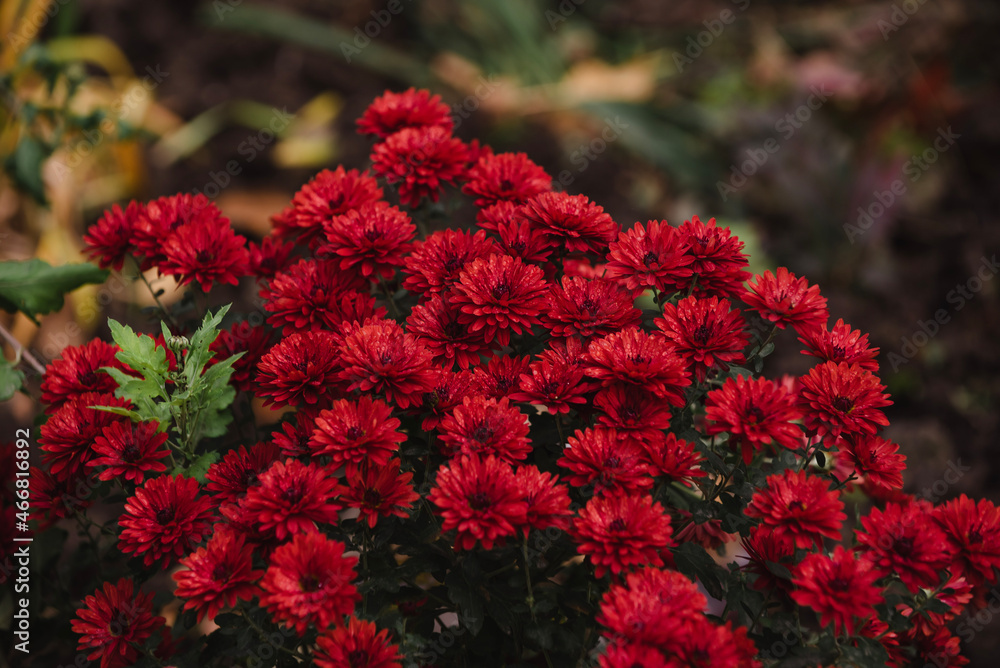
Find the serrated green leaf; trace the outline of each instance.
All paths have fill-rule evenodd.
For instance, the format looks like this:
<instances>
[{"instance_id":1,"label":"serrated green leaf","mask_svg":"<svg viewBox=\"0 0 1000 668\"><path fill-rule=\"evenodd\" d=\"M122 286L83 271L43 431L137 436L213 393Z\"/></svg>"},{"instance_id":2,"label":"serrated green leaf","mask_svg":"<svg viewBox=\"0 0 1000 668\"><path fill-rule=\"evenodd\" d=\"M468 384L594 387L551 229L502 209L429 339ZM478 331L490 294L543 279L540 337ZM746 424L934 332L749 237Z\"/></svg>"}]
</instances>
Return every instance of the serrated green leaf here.
<instances>
[{"instance_id":1,"label":"serrated green leaf","mask_svg":"<svg viewBox=\"0 0 1000 668\"><path fill-rule=\"evenodd\" d=\"M61 309L64 303L64 295L71 292L84 285L104 283L109 273L90 263L72 264L54 267L38 258L25 261L0 262L0 308L9 312L21 311L33 319L38 315L50 313Z\"/></svg>"},{"instance_id":2,"label":"serrated green leaf","mask_svg":"<svg viewBox=\"0 0 1000 668\"><path fill-rule=\"evenodd\" d=\"M211 465L218 461L220 456L218 451L213 450L204 453L188 466L186 468L184 474L188 477L195 478L200 484L204 484L207 472Z\"/></svg>"},{"instance_id":3,"label":"serrated green leaf","mask_svg":"<svg viewBox=\"0 0 1000 668\"><path fill-rule=\"evenodd\" d=\"M16 392L22 388L25 378L24 373L13 364L9 362L0 353L0 401L6 401L12 398Z\"/></svg>"},{"instance_id":4,"label":"serrated green leaf","mask_svg":"<svg viewBox=\"0 0 1000 668\"><path fill-rule=\"evenodd\" d=\"M211 345L219 335L218 327L221 323L223 318L228 312L230 305L225 305L214 314L207 312L202 323L196 331L190 338L189 346L185 359L184 374L190 385L194 385L202 373L206 364L214 356L214 352L209 349Z\"/></svg>"},{"instance_id":5,"label":"serrated green leaf","mask_svg":"<svg viewBox=\"0 0 1000 668\"><path fill-rule=\"evenodd\" d=\"M113 319L109 319L108 323L114 341L120 349L116 356L118 360L140 373L146 378L161 380L169 370L169 365L166 358L166 351L163 347L157 346L155 340L151 337L136 334L129 326L119 323Z\"/></svg>"}]
</instances>

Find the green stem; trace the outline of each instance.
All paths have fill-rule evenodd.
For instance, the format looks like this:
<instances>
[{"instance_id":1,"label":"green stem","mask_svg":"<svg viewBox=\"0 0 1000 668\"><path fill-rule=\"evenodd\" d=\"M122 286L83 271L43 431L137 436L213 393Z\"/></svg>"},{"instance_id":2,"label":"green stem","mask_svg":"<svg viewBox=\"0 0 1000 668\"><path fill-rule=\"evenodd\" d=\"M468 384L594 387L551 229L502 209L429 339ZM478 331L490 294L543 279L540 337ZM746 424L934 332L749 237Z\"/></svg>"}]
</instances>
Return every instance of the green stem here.
<instances>
[{"instance_id":1,"label":"green stem","mask_svg":"<svg viewBox=\"0 0 1000 668\"><path fill-rule=\"evenodd\" d=\"M533 622L537 624L537 621L534 609L534 602L533 590L530 575L530 567L528 561L528 537L526 531L524 540L522 544L522 550L525 578L528 594L526 601L528 605L531 616Z\"/></svg>"},{"instance_id":2,"label":"green stem","mask_svg":"<svg viewBox=\"0 0 1000 668\"><path fill-rule=\"evenodd\" d=\"M176 331L180 328L176 320L170 311L164 306L156 292L150 283L146 278L141 269L137 273L149 290L156 303L165 317L167 318Z\"/></svg>"},{"instance_id":3,"label":"green stem","mask_svg":"<svg viewBox=\"0 0 1000 668\"><path fill-rule=\"evenodd\" d=\"M268 632L254 622L242 601L238 601L237 605L235 609L245 620L248 624L258 635L261 640L276 649L296 658L302 658L299 654L281 645L274 645L270 642Z\"/></svg>"},{"instance_id":4,"label":"green stem","mask_svg":"<svg viewBox=\"0 0 1000 668\"><path fill-rule=\"evenodd\" d=\"M386 301L393 318L398 319L401 317L401 312L394 299L391 290L381 275L379 277L379 283L385 296Z\"/></svg>"}]
</instances>

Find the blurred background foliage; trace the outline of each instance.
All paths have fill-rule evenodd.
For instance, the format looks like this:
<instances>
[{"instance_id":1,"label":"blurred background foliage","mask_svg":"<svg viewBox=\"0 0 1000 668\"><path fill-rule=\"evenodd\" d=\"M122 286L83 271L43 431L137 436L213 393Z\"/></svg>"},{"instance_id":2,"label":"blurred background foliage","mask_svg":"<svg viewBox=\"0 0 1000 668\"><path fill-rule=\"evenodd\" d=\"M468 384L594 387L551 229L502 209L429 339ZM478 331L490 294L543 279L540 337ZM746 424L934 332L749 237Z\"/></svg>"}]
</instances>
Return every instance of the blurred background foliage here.
<instances>
[{"instance_id":1,"label":"blurred background foliage","mask_svg":"<svg viewBox=\"0 0 1000 668\"><path fill-rule=\"evenodd\" d=\"M353 120L385 88L429 87L454 108L459 137L477 137L500 150L525 150L573 193L586 193L626 226L637 220L717 217L746 241L758 271L781 264L821 285L834 314L868 333L882 350L882 377L894 396L889 434L910 458L909 490L918 493L942 477L950 461L973 467L947 493L967 492L1000 500L1000 461L996 441L1000 420L999 281L988 280L961 308L947 296L1000 249L998 143L1000 136L997 35L1000 7L994 0L701 1L611 0L379 0L352 2L309 0L213 0L136 3L128 0L3 0L0 10L3 127L0 131L0 260L39 257L55 264L80 260L82 230L113 202L196 190L211 195L242 233L257 239L299 186L325 165L365 166L370 143L353 132ZM26 319L0 319L42 358L103 332L101 311L143 306L141 291L83 288L39 328ZM802 373L808 364L787 332L769 372ZM940 308L951 318L923 346L903 347ZM1000 632L978 636L973 656L989 658ZM3 408L24 421L34 408L24 397ZM866 221L858 211L876 212L895 184L899 194ZM893 351L907 361L894 367L886 357Z\"/></svg>"}]
</instances>

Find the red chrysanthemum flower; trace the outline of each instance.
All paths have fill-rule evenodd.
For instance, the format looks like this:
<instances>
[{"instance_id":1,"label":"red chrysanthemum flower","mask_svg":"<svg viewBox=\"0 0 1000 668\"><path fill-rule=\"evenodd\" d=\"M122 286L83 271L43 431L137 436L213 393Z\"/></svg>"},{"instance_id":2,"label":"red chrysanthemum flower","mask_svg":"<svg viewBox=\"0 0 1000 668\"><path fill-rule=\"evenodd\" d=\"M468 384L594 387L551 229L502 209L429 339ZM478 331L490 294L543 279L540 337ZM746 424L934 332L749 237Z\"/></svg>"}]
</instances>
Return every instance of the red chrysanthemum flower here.
<instances>
[{"instance_id":1,"label":"red chrysanthemum flower","mask_svg":"<svg viewBox=\"0 0 1000 668\"><path fill-rule=\"evenodd\" d=\"M277 328L282 328L286 334L321 329L336 331L345 323L360 322L377 313L374 298L364 291L369 286L359 275L338 270L336 262L312 259L303 259L291 267L288 271L279 273L261 291L261 297L265 300L264 308L272 314L268 319L269 324Z\"/></svg>"},{"instance_id":2,"label":"red chrysanthemum flower","mask_svg":"<svg viewBox=\"0 0 1000 668\"><path fill-rule=\"evenodd\" d=\"M533 227L570 252L578 251L603 253L618 234L619 230L617 223L606 213L602 207L592 202L585 195L570 195L560 192L545 192L528 200L523 206L522 215Z\"/></svg>"},{"instance_id":3,"label":"red chrysanthemum flower","mask_svg":"<svg viewBox=\"0 0 1000 668\"><path fill-rule=\"evenodd\" d=\"M285 271L291 266L293 259L294 243L283 243L277 236L266 236L259 245L253 242L248 245L249 259L249 274L258 278L269 279L274 277L277 273Z\"/></svg>"},{"instance_id":4,"label":"red chrysanthemum flower","mask_svg":"<svg viewBox=\"0 0 1000 668\"><path fill-rule=\"evenodd\" d=\"M655 439L661 431L669 428L671 416L670 404L637 386L625 385L614 385L606 388L595 397L594 407L603 413L596 418L600 424L611 427L640 441Z\"/></svg>"},{"instance_id":5,"label":"red chrysanthemum flower","mask_svg":"<svg viewBox=\"0 0 1000 668\"><path fill-rule=\"evenodd\" d=\"M97 260L101 268L112 268L118 271L122 269L125 259L133 250L132 240L136 222L143 212L143 205L131 200L123 211L118 204L112 205L111 209L105 211L101 218L90 227L83 238L87 246L85 253L91 260Z\"/></svg>"},{"instance_id":6,"label":"red chrysanthemum flower","mask_svg":"<svg viewBox=\"0 0 1000 668\"><path fill-rule=\"evenodd\" d=\"M777 568L791 569L795 555L795 543L787 532L778 531L766 525L758 525L751 528L749 535L742 539L742 545L747 555L747 562L742 568L755 576L752 586L758 591L769 592L773 591L786 592L791 589L791 583L786 574Z\"/></svg>"},{"instance_id":7,"label":"red chrysanthemum flower","mask_svg":"<svg viewBox=\"0 0 1000 668\"><path fill-rule=\"evenodd\" d=\"M126 502L124 512L118 523L123 529L119 538L119 549L128 554L142 555L144 566L150 567L159 559L164 568L180 559L211 530L212 502L208 497L199 497L199 484L197 480L181 476L161 476L147 481Z\"/></svg>"},{"instance_id":8,"label":"red chrysanthemum flower","mask_svg":"<svg viewBox=\"0 0 1000 668\"><path fill-rule=\"evenodd\" d=\"M613 644L609 645L604 653L598 657L598 668L681 668L677 662L668 659L658 648L646 645L632 643L624 644Z\"/></svg>"},{"instance_id":9,"label":"red chrysanthemum flower","mask_svg":"<svg viewBox=\"0 0 1000 668\"><path fill-rule=\"evenodd\" d=\"M562 267L565 276L575 276L589 279L610 277L606 270L608 264L604 263L592 264L589 258L585 256L568 256L563 260Z\"/></svg>"},{"instance_id":10,"label":"red chrysanthemum flower","mask_svg":"<svg viewBox=\"0 0 1000 668\"><path fill-rule=\"evenodd\" d=\"M656 432L655 436L643 439L639 443L643 459L650 468L651 475L658 477L663 477L691 486L690 479L707 475L705 471L698 468L702 460L693 443L678 438L672 432L664 436L662 432Z\"/></svg>"},{"instance_id":11,"label":"red chrysanthemum flower","mask_svg":"<svg viewBox=\"0 0 1000 668\"><path fill-rule=\"evenodd\" d=\"M934 589L939 583L941 571L950 564L952 557L946 537L936 524L931 511L917 503L906 504L888 503L883 511L873 507L868 515L861 517L862 529L855 532L859 546L858 550L873 562L880 576L896 574L914 594L921 588Z\"/></svg>"},{"instance_id":12,"label":"red chrysanthemum flower","mask_svg":"<svg viewBox=\"0 0 1000 668\"><path fill-rule=\"evenodd\" d=\"M276 225L275 229L278 235L285 238L296 237L302 242L312 245L323 237L324 223L355 209L382 200L383 192L374 178L366 172L347 170L340 166L335 170L322 170L296 193L292 200L292 207L282 224Z\"/></svg>"},{"instance_id":13,"label":"red chrysanthemum flower","mask_svg":"<svg viewBox=\"0 0 1000 668\"><path fill-rule=\"evenodd\" d=\"M474 370L474 384L478 393L488 397L501 399L518 390L522 374L528 373L530 361L529 357L520 357L512 355L505 356L494 356L484 365Z\"/></svg>"},{"instance_id":14,"label":"red chrysanthemum flower","mask_svg":"<svg viewBox=\"0 0 1000 668\"><path fill-rule=\"evenodd\" d=\"M839 319L832 330L827 330L825 325L804 329L799 339L806 347L801 353L836 363L845 362L849 364L857 364L863 368L874 373L880 368L876 359L880 349L870 347L867 334L863 334L858 330L853 330L850 325L844 323L843 319Z\"/></svg>"},{"instance_id":15,"label":"red chrysanthemum flower","mask_svg":"<svg viewBox=\"0 0 1000 668\"><path fill-rule=\"evenodd\" d=\"M582 431L578 430L570 437L561 457L556 463L571 472L567 477L569 484L578 487L592 485L595 493L600 494L617 490L633 493L640 492L652 486L653 480L638 442L628 438L622 438L612 429L599 428Z\"/></svg>"},{"instance_id":16,"label":"red chrysanthemum flower","mask_svg":"<svg viewBox=\"0 0 1000 668\"><path fill-rule=\"evenodd\" d=\"M133 665L140 655L139 649L156 630L164 625L166 621L163 617L153 616L153 593L137 591L129 578L123 578L113 585L109 581L93 594L86 597L71 624L73 632L80 635L78 650L85 652L87 661L100 660L100 668L122 668Z\"/></svg>"},{"instance_id":17,"label":"red chrysanthemum flower","mask_svg":"<svg viewBox=\"0 0 1000 668\"><path fill-rule=\"evenodd\" d=\"M442 419L467 396L476 395L473 386L471 373L465 370L456 372L450 369L434 368L433 373L432 389L423 395L420 410L424 414L421 428L425 431L436 429Z\"/></svg>"},{"instance_id":18,"label":"red chrysanthemum flower","mask_svg":"<svg viewBox=\"0 0 1000 668\"><path fill-rule=\"evenodd\" d=\"M509 393L509 399L543 406L553 414L568 413L574 404L587 404L586 394L593 388L591 384L587 383L582 369L560 361L554 362L543 359L529 365L528 372L520 374L517 389Z\"/></svg>"},{"instance_id":19,"label":"red chrysanthemum flower","mask_svg":"<svg viewBox=\"0 0 1000 668\"><path fill-rule=\"evenodd\" d=\"M222 608L232 608L240 600L250 601L257 592L256 584L265 572L252 569L253 548L245 543L245 538L226 526L217 528L209 542L181 561L186 570L175 572L172 576L177 583L175 596L185 600L184 608L197 610L197 618L199 622L207 616L213 620Z\"/></svg>"},{"instance_id":20,"label":"red chrysanthemum flower","mask_svg":"<svg viewBox=\"0 0 1000 668\"><path fill-rule=\"evenodd\" d=\"M629 230L620 232L616 240L609 243L607 275L620 281L632 291L640 291L648 288L667 293L674 291L683 280L691 275L693 258L684 253L684 240L677 230L665 221L650 220L644 225L638 222Z\"/></svg>"},{"instance_id":21,"label":"red chrysanthemum flower","mask_svg":"<svg viewBox=\"0 0 1000 668\"><path fill-rule=\"evenodd\" d=\"M906 456L898 453L899 445L877 436L869 435L855 435L839 441L840 451L846 454L854 470L874 487L886 490L901 490L903 486L902 473L905 469Z\"/></svg>"},{"instance_id":22,"label":"red chrysanthemum flower","mask_svg":"<svg viewBox=\"0 0 1000 668\"><path fill-rule=\"evenodd\" d=\"M805 278L798 278L784 267L778 267L776 276L769 271L754 277L742 296L742 300L762 317L780 329L790 325L801 332L813 327L825 327L829 317L826 298L821 295L817 285L810 286Z\"/></svg>"},{"instance_id":23,"label":"red chrysanthemum flower","mask_svg":"<svg viewBox=\"0 0 1000 668\"><path fill-rule=\"evenodd\" d=\"M272 345L272 332L262 326L254 327L245 321L234 325L230 330L222 330L209 349L216 354L208 363L212 364L223 361L238 353L245 353L232 365L233 373L230 379L230 384L241 391L249 392L252 387L252 381L256 374L259 361Z\"/></svg>"},{"instance_id":24,"label":"red chrysanthemum flower","mask_svg":"<svg viewBox=\"0 0 1000 668\"><path fill-rule=\"evenodd\" d=\"M352 475L364 461L375 466L386 466L395 455L401 443L406 440L406 435L398 431L401 423L399 419L392 417L392 409L384 402L363 394L357 401L341 400L335 401L330 409L322 411L315 419L315 429L309 441L309 449L313 457L329 456L333 470L346 465L348 478Z\"/></svg>"},{"instance_id":25,"label":"red chrysanthemum flower","mask_svg":"<svg viewBox=\"0 0 1000 668\"><path fill-rule=\"evenodd\" d=\"M579 553L590 557L595 569L595 574L599 579L609 570L616 575L637 565L664 566L662 555L669 548L672 530L670 518L661 505L648 495L630 494L616 492L593 497L580 511L570 531L578 546Z\"/></svg>"},{"instance_id":26,"label":"red chrysanthemum flower","mask_svg":"<svg viewBox=\"0 0 1000 668\"><path fill-rule=\"evenodd\" d=\"M809 373L799 379L798 403L804 413L804 422L808 430L821 436L826 435L874 434L878 428L890 424L880 408L893 404L884 392L885 386L880 383L878 377L856 364L826 362L811 369Z\"/></svg>"},{"instance_id":27,"label":"red chrysanthemum flower","mask_svg":"<svg viewBox=\"0 0 1000 668\"><path fill-rule=\"evenodd\" d=\"M693 668L761 668L763 664L756 660L757 648L747 635L747 628L743 627L733 628L731 621L723 625L716 625L703 616L690 622L674 643L672 659L678 667Z\"/></svg>"},{"instance_id":28,"label":"red chrysanthemum flower","mask_svg":"<svg viewBox=\"0 0 1000 668\"><path fill-rule=\"evenodd\" d=\"M843 631L852 636L867 618L875 614L874 606L883 600L880 587L874 584L879 575L871 563L863 557L857 560L854 553L838 545L831 556L821 553L810 554L795 568L793 582L795 589L791 595L795 602L816 612L820 617L821 625L833 624L835 633L839 634Z\"/></svg>"},{"instance_id":29,"label":"red chrysanthemum flower","mask_svg":"<svg viewBox=\"0 0 1000 668\"><path fill-rule=\"evenodd\" d=\"M465 175L470 156L468 147L460 140L451 136L450 131L439 126L421 128L405 128L387 137L381 142L375 145L371 156L373 171L384 178L389 185L399 184L399 196L401 203L415 208L427 197L433 202L437 202L444 184L454 184Z\"/></svg>"},{"instance_id":30,"label":"red chrysanthemum flower","mask_svg":"<svg viewBox=\"0 0 1000 668\"><path fill-rule=\"evenodd\" d=\"M755 492L745 512L747 516L760 519L764 525L773 529L776 534L790 538L798 548L808 549L814 545L821 545L823 536L839 540L841 527L845 519L844 504L839 498L839 491L830 489L828 479L808 475L803 471L793 471L789 469L783 473L767 476L766 487Z\"/></svg>"},{"instance_id":31,"label":"red chrysanthemum flower","mask_svg":"<svg viewBox=\"0 0 1000 668\"><path fill-rule=\"evenodd\" d=\"M675 304L667 303L663 305L663 318L655 321L656 326L662 331L667 339L674 343L679 354L686 358L693 367L698 380L704 380L711 369L726 371L730 364L742 364L745 360L743 352L749 337L743 328L745 323L738 310L731 310L731 305L727 300L711 297L703 299L688 297Z\"/></svg>"},{"instance_id":32,"label":"red chrysanthemum flower","mask_svg":"<svg viewBox=\"0 0 1000 668\"><path fill-rule=\"evenodd\" d=\"M94 410L92 406L131 407L130 402L112 395L87 392L69 399L52 415L40 429L42 460L49 472L58 479L64 480L73 477L83 477L86 473L86 465L94 456L92 445L94 441L109 425L128 419L106 411Z\"/></svg>"},{"instance_id":33,"label":"red chrysanthemum flower","mask_svg":"<svg viewBox=\"0 0 1000 668\"><path fill-rule=\"evenodd\" d=\"M411 485L413 472L400 472L400 459L392 459L384 465L378 465L373 462L362 465L358 471L348 477L348 489L343 493L342 500L346 507L359 510L359 521L364 520L370 528L375 528L378 518L394 516L406 518L414 502L420 498Z\"/></svg>"},{"instance_id":34,"label":"red chrysanthemum flower","mask_svg":"<svg viewBox=\"0 0 1000 668\"><path fill-rule=\"evenodd\" d=\"M498 233L502 226L507 226L513 229L518 229L524 224L528 230L532 230L530 223L523 218L521 205L515 202L500 200L477 211L476 218L477 224L485 230ZM508 253L512 255L521 256L516 253Z\"/></svg>"},{"instance_id":35,"label":"red chrysanthemum flower","mask_svg":"<svg viewBox=\"0 0 1000 668\"><path fill-rule=\"evenodd\" d=\"M407 320L408 332L420 339L432 353L434 362L450 365L457 364L462 370L480 362L481 355L490 354L490 345L485 342L483 330L473 332L459 323L460 307L451 299L446 298L439 294L434 294L431 299L415 306Z\"/></svg>"},{"instance_id":36,"label":"red chrysanthemum flower","mask_svg":"<svg viewBox=\"0 0 1000 668\"><path fill-rule=\"evenodd\" d=\"M747 465L751 462L755 453L772 443L791 449L797 448L801 442L802 430L794 421L802 418L802 411L796 406L795 397L784 388L773 381L762 377L752 379L742 376L727 378L723 386L707 393L705 415L707 421L706 432L710 435L728 432L731 436L730 445L739 445L742 449L743 460Z\"/></svg>"},{"instance_id":37,"label":"red chrysanthemum flower","mask_svg":"<svg viewBox=\"0 0 1000 668\"><path fill-rule=\"evenodd\" d=\"M472 232L448 229L434 232L423 241L415 244L412 252L404 261L406 277L403 282L403 287L408 290L425 296L446 291L458 281L459 275L466 266L477 259L485 257L497 251L494 241L483 231Z\"/></svg>"},{"instance_id":38,"label":"red chrysanthemum flower","mask_svg":"<svg viewBox=\"0 0 1000 668\"><path fill-rule=\"evenodd\" d=\"M974 587L997 582L997 568L1000 568L1000 509L988 500L982 499L977 502L964 495L951 500L936 509L936 520L944 532L953 556L952 573L963 575Z\"/></svg>"},{"instance_id":39,"label":"red chrysanthemum flower","mask_svg":"<svg viewBox=\"0 0 1000 668\"><path fill-rule=\"evenodd\" d=\"M432 95L427 90L411 88L399 94L388 90L381 96L375 99L356 122L359 134L373 134L383 139L405 128L423 129L436 126L450 132L454 124L449 107L442 102L439 95Z\"/></svg>"},{"instance_id":40,"label":"red chrysanthemum flower","mask_svg":"<svg viewBox=\"0 0 1000 668\"><path fill-rule=\"evenodd\" d=\"M499 237L499 248L508 255L522 259L525 263L540 264L546 261L555 248L555 244L542 232L532 227L530 222L521 219L498 222L496 230ZM493 209L504 205L496 204Z\"/></svg>"},{"instance_id":41,"label":"red chrysanthemum flower","mask_svg":"<svg viewBox=\"0 0 1000 668\"><path fill-rule=\"evenodd\" d=\"M212 464L206 474L206 490L211 493L216 504L237 503L245 497L249 489L259 484L261 474L277 461L280 453L279 446L271 442L260 442L248 449L242 445L227 452L221 460Z\"/></svg>"},{"instance_id":42,"label":"red chrysanthemum flower","mask_svg":"<svg viewBox=\"0 0 1000 668\"><path fill-rule=\"evenodd\" d=\"M632 294L612 279L604 278L587 279L580 277L563 276L560 284L554 285L549 295L549 310L543 313L543 324L557 337L579 336L585 338L607 335L638 324L641 319L641 311L635 308Z\"/></svg>"},{"instance_id":43,"label":"red chrysanthemum flower","mask_svg":"<svg viewBox=\"0 0 1000 668\"><path fill-rule=\"evenodd\" d=\"M296 535L292 541L277 548L271 556L269 566L261 583L263 591L259 603L270 613L273 620L294 628L300 637L304 635L308 626L312 625L322 631L354 611L355 604L361 598L352 582L356 576L354 569L358 558L344 556L345 544L329 539L317 531Z\"/></svg>"},{"instance_id":44,"label":"red chrysanthemum flower","mask_svg":"<svg viewBox=\"0 0 1000 668\"><path fill-rule=\"evenodd\" d=\"M509 464L495 457L459 456L438 470L435 483L429 494L429 500L436 505L442 518L442 531L456 530L455 549L472 550L478 541L487 550L493 549L495 543L502 543L506 537L514 535L516 530L527 523L527 504Z\"/></svg>"},{"instance_id":45,"label":"red chrysanthemum flower","mask_svg":"<svg viewBox=\"0 0 1000 668\"><path fill-rule=\"evenodd\" d=\"M916 653L921 660L925 657L931 660L924 664L930 663L936 668L959 668L969 664L969 659L961 654L961 642L959 637L953 634L947 626L939 626L926 635L919 634L912 638L913 644L916 648ZM969 626L963 627L966 633L970 632Z\"/></svg>"},{"instance_id":46,"label":"red chrysanthemum flower","mask_svg":"<svg viewBox=\"0 0 1000 668\"><path fill-rule=\"evenodd\" d=\"M338 338L333 334L324 330L292 334L271 348L261 359L258 365L257 381L259 389L258 395L264 399L264 405L284 406L305 404L310 406L323 407L339 394L341 389L337 381L342 369L342 361L339 355Z\"/></svg>"},{"instance_id":47,"label":"red chrysanthemum flower","mask_svg":"<svg viewBox=\"0 0 1000 668\"><path fill-rule=\"evenodd\" d=\"M94 339L86 344L64 348L59 357L48 364L41 387L42 395L41 400L49 405L46 412L53 413L68 400L88 392L107 394L113 393L118 387L118 383L108 373L101 371L102 367L112 367L127 373L129 369L116 358L118 347L98 339Z\"/></svg>"},{"instance_id":48,"label":"red chrysanthemum flower","mask_svg":"<svg viewBox=\"0 0 1000 668\"><path fill-rule=\"evenodd\" d=\"M346 625L335 628L328 633L322 634L317 638L318 649L314 657L314 662L317 668L401 668L401 658L397 646L391 643L386 629L379 630L374 623L351 616Z\"/></svg>"},{"instance_id":49,"label":"red chrysanthemum flower","mask_svg":"<svg viewBox=\"0 0 1000 668\"><path fill-rule=\"evenodd\" d=\"M47 471L32 466L29 470L29 487L31 507L33 511L32 519L37 521L37 531L44 531L60 520L73 515L75 511L83 511L93 503L90 497L97 485L97 480L87 480L80 474L64 478L56 478Z\"/></svg>"},{"instance_id":50,"label":"red chrysanthemum flower","mask_svg":"<svg viewBox=\"0 0 1000 668\"><path fill-rule=\"evenodd\" d=\"M309 445L315 428L315 419L318 413L310 410L300 409L288 415L288 419L281 422L281 430L272 432L272 442L281 449L282 456L295 458L313 456Z\"/></svg>"},{"instance_id":51,"label":"red chrysanthemum flower","mask_svg":"<svg viewBox=\"0 0 1000 668\"><path fill-rule=\"evenodd\" d=\"M526 264L518 258L501 255L493 255L486 258L477 259L462 270L458 283L454 287L453 300L460 308L459 323L467 326L472 333L482 331L487 344L496 340L499 346L508 346L511 331L519 335L541 321L540 316L547 306L546 294L548 289L542 270L536 266Z\"/></svg>"},{"instance_id":52,"label":"red chrysanthemum flower","mask_svg":"<svg viewBox=\"0 0 1000 668\"><path fill-rule=\"evenodd\" d=\"M410 243L416 232L416 228L406 213L383 202L376 202L348 212L324 223L325 241L318 249L317 254L330 254L339 258L339 266L342 271L350 271L372 281L382 278L391 278L396 268L403 265L403 256L410 250Z\"/></svg>"},{"instance_id":53,"label":"red chrysanthemum flower","mask_svg":"<svg viewBox=\"0 0 1000 668\"><path fill-rule=\"evenodd\" d=\"M434 377L431 364L431 352L413 336L407 333L394 321L372 318L345 331L344 341L339 351L340 379L348 386L347 390L384 394L387 400L404 409L412 405L419 405L423 394L433 388Z\"/></svg>"},{"instance_id":54,"label":"red chrysanthemum flower","mask_svg":"<svg viewBox=\"0 0 1000 668\"><path fill-rule=\"evenodd\" d=\"M526 465L518 468L515 474L517 484L527 504L526 527L533 529L546 529L552 527L564 531L569 528L571 514L570 507L571 503L567 487L559 482L558 477L548 472L543 473L535 465Z\"/></svg>"},{"instance_id":55,"label":"red chrysanthemum flower","mask_svg":"<svg viewBox=\"0 0 1000 668\"><path fill-rule=\"evenodd\" d=\"M638 328L630 328L591 342L588 349L585 372L590 376L600 381L606 387L618 384L638 386L664 399L673 406L684 405L684 389L692 382L684 361L672 345L661 336L649 334Z\"/></svg>"},{"instance_id":56,"label":"red chrysanthemum flower","mask_svg":"<svg viewBox=\"0 0 1000 668\"><path fill-rule=\"evenodd\" d=\"M249 255L244 237L235 233L228 220L220 214L220 218L194 220L179 227L162 241L161 247L164 259L159 265L160 274L175 276L181 286L197 282L203 292L208 293L214 283L237 285L240 277L247 275L249 270Z\"/></svg>"},{"instance_id":57,"label":"red chrysanthemum flower","mask_svg":"<svg viewBox=\"0 0 1000 668\"><path fill-rule=\"evenodd\" d=\"M291 535L315 530L315 524L336 524L339 510L344 506L338 501L334 501L344 490L326 468L314 463L304 464L298 460L289 458L285 462L277 461L259 476L259 484L251 487L241 505L244 513L255 518L261 532L273 532L278 540L284 540Z\"/></svg>"},{"instance_id":58,"label":"red chrysanthemum flower","mask_svg":"<svg viewBox=\"0 0 1000 668\"><path fill-rule=\"evenodd\" d=\"M604 635L629 644L644 644L665 647L676 642L684 624L702 617L707 607L707 600L695 583L677 571L642 568L626 576L623 583L612 584L602 599L596 621L610 631Z\"/></svg>"},{"instance_id":59,"label":"red chrysanthemum flower","mask_svg":"<svg viewBox=\"0 0 1000 668\"><path fill-rule=\"evenodd\" d=\"M475 197L475 206L483 208L499 202L523 203L535 196L551 190L551 177L539 166L532 161L523 153L501 153L482 156L469 171L467 177L468 181L463 187L463 192Z\"/></svg>"},{"instance_id":60,"label":"red chrysanthemum flower","mask_svg":"<svg viewBox=\"0 0 1000 668\"><path fill-rule=\"evenodd\" d=\"M479 395L466 398L450 414L445 416L438 427L439 439L448 455L464 454L483 456L492 454L510 464L526 458L532 449L528 436L529 428L527 417L518 410L516 406L511 406L508 398L496 399Z\"/></svg>"},{"instance_id":61,"label":"red chrysanthemum flower","mask_svg":"<svg viewBox=\"0 0 1000 668\"><path fill-rule=\"evenodd\" d=\"M224 218L215 204L202 194L180 193L169 197L162 197L148 203L140 209L133 227L132 243L136 254L142 257L141 267L144 271L157 266L164 261L163 244L181 226L191 223L213 224Z\"/></svg>"},{"instance_id":62,"label":"red chrysanthemum flower","mask_svg":"<svg viewBox=\"0 0 1000 668\"><path fill-rule=\"evenodd\" d=\"M160 424L155 421L142 422L136 425L128 421L118 421L111 424L94 440L92 448L99 457L91 460L86 464L91 467L107 467L99 473L100 480L109 480L120 477L138 484L142 483L146 473L166 471L167 467L161 460L169 455L169 450L163 447L168 437L167 432L157 433Z\"/></svg>"},{"instance_id":63,"label":"red chrysanthemum flower","mask_svg":"<svg viewBox=\"0 0 1000 668\"><path fill-rule=\"evenodd\" d=\"M679 227L678 232L684 246L684 255L694 259L689 266L692 274L677 281L676 288L683 291L693 289L693 295L698 297L717 296L732 299L739 298L743 291L743 283L752 276L746 269L748 262L747 256L743 253L744 243L732 234L729 228L717 226L714 218L703 224L697 215Z\"/></svg>"}]
</instances>

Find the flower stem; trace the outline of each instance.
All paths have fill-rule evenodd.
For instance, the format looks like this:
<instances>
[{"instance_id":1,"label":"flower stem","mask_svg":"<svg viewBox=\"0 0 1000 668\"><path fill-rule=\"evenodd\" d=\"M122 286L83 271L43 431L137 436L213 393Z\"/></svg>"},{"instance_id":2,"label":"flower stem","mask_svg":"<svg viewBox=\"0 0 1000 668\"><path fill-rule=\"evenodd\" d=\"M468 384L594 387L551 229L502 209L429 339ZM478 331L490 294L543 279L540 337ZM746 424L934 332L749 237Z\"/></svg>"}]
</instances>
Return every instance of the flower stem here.
<instances>
[{"instance_id":1,"label":"flower stem","mask_svg":"<svg viewBox=\"0 0 1000 668\"><path fill-rule=\"evenodd\" d=\"M9 331L0 324L0 334L4 339L8 341L14 350L16 356L25 361L40 375L44 375L45 369L35 357L25 348L19 342Z\"/></svg>"},{"instance_id":2,"label":"flower stem","mask_svg":"<svg viewBox=\"0 0 1000 668\"><path fill-rule=\"evenodd\" d=\"M146 278L140 268L138 274L149 290L156 303L164 315L169 321L176 331L179 329L179 325L171 312L164 306L156 292L150 283Z\"/></svg>"}]
</instances>

